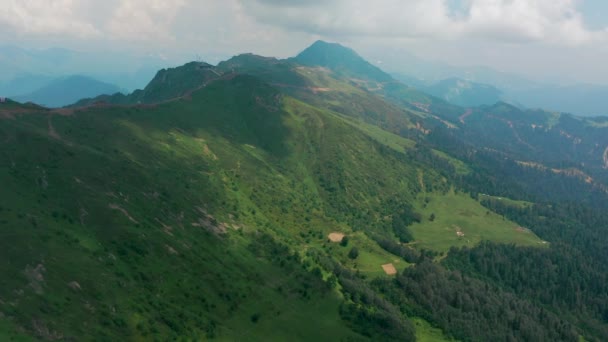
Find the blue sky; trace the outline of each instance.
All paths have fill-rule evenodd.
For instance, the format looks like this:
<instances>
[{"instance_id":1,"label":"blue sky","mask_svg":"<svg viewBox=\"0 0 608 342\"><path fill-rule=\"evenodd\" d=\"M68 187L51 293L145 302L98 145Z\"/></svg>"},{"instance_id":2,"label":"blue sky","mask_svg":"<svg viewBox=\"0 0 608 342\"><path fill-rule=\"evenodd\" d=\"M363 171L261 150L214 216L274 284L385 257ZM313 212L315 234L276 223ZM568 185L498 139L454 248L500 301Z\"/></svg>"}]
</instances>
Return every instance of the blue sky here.
<instances>
[{"instance_id":1,"label":"blue sky","mask_svg":"<svg viewBox=\"0 0 608 342\"><path fill-rule=\"evenodd\" d=\"M598 29L605 28L608 24L608 1L604 0L586 0L580 2L579 7L582 13L589 28L594 29Z\"/></svg>"},{"instance_id":2,"label":"blue sky","mask_svg":"<svg viewBox=\"0 0 608 342\"><path fill-rule=\"evenodd\" d=\"M0 45L11 44L33 48L64 47L81 51L126 54L155 55L177 64L199 56L211 62L243 52L283 57L292 56L317 39L341 42L394 70L399 68L399 53L410 53L422 58L457 65L481 65L521 74L534 79L559 79L570 82L608 83L608 69L603 65L608 58L608 1L601 0L305 0L34 0L0 0Z\"/></svg>"}]
</instances>

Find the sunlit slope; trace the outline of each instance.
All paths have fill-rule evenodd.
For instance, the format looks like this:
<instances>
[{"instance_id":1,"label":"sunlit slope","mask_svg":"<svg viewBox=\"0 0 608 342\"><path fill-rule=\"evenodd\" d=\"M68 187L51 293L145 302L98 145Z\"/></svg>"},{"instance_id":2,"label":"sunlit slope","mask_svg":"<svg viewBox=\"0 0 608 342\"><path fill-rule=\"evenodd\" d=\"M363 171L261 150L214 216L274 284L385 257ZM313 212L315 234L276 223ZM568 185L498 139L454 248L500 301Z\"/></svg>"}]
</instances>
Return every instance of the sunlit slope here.
<instances>
[{"instance_id":1,"label":"sunlit slope","mask_svg":"<svg viewBox=\"0 0 608 342\"><path fill-rule=\"evenodd\" d=\"M514 244L522 246L542 246L546 244L531 231L489 210L466 194L458 194L451 191L445 194L435 193L421 194L419 207L422 215L422 222L413 224L410 228L415 238L414 244L418 248L424 248L446 253L451 247L472 247L485 240L509 244Z\"/></svg>"},{"instance_id":2,"label":"sunlit slope","mask_svg":"<svg viewBox=\"0 0 608 342\"><path fill-rule=\"evenodd\" d=\"M248 75L230 75L195 89L187 96L150 105L95 105L79 109L54 111L10 104L0 120L1 157L0 182L4 185L0 198L0 271L7 276L0 280L0 308L5 334L15 331L37 338L124 338L146 340L152 336L259 340L292 337L303 340L321 338L318 326L328 327L332 340L373 338L381 333L378 327L361 328L354 315L346 315L341 309L353 301L333 279L325 259L371 279L387 276L383 265L391 264L400 272L411 264L378 246L375 237L397 240L396 232L404 230L406 217L418 209L426 220L428 208L417 208L420 197L432 191L447 193L452 185L435 169L411 157L416 143L373 125L361 115L334 111L323 96L307 104L306 97ZM344 86L343 93L353 92L382 103L381 99L323 75ZM337 231L350 239L346 246L328 241L328 235ZM428 240L417 233L415 224L413 246L427 248ZM497 233L482 236L497 242L519 242ZM407 331L409 323L398 318L394 331ZM457 222L462 226L477 223L465 216ZM442 250L460 241L439 242ZM437 210L437 223L449 217ZM378 307L362 308L368 314L378 312ZM478 203L461 194L459 201ZM358 249L358 257L349 257L353 247Z\"/></svg>"},{"instance_id":3,"label":"sunlit slope","mask_svg":"<svg viewBox=\"0 0 608 342\"><path fill-rule=\"evenodd\" d=\"M340 293L326 282L328 277L312 272L314 261L301 264L313 250L343 262L345 267L378 276L382 274L381 263L395 262L401 270L408 263L381 249L360 230L390 233L390 211L415 199L417 166L402 162L404 156L376 141L335 116L287 97L251 76L238 76L195 91L191 97L152 106L96 106L81 110L56 112L22 107L0 123L2 163L0 173L3 190L0 197L1 271L5 276L0 283L0 309L5 323L36 338L85 337L146 339L152 336L207 338L211 337L259 339L263 337L281 339L293 333L301 339L318 338L318 326L329 326L335 339L360 338L339 315ZM327 234L335 230L353 236L348 248L327 243ZM344 256L354 245L361 250L361 259L352 261Z\"/></svg>"}]
</instances>

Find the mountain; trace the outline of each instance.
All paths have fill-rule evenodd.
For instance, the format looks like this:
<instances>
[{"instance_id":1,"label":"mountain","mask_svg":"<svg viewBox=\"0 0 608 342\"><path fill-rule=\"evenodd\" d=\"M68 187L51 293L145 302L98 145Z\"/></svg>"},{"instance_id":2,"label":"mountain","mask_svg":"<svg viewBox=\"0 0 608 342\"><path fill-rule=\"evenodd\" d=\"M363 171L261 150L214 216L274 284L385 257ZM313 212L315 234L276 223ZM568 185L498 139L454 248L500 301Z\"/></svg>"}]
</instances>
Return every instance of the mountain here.
<instances>
[{"instance_id":1,"label":"mountain","mask_svg":"<svg viewBox=\"0 0 608 342\"><path fill-rule=\"evenodd\" d=\"M455 66L440 62L424 60L402 51L392 53L390 57L374 55L374 59L382 60L393 69L391 74L404 83L442 98L447 93L445 89L430 90L425 88L432 85L448 82L453 83L453 79L460 79L473 84L487 85L496 89L502 94L495 93L494 89L482 90L490 99L499 94L501 100L531 108L539 108L585 116L591 116L608 115L605 98L608 98L608 86L599 84L578 84L572 80L562 79L557 75L555 80L534 81L513 73L498 71L491 68L479 66ZM466 103L476 103L476 101L453 102L464 106ZM494 104L489 102L477 102L477 104Z\"/></svg>"},{"instance_id":2,"label":"mountain","mask_svg":"<svg viewBox=\"0 0 608 342\"><path fill-rule=\"evenodd\" d=\"M310 66L323 67L328 69L339 77L346 79L350 83L356 86L386 97L393 103L399 106L404 106L411 110L426 112L438 111L455 114L461 110L446 101L423 92L415 88L402 84L388 74L364 59L353 50L336 43L330 43L322 41L317 41L293 59L299 63Z\"/></svg>"},{"instance_id":3,"label":"mountain","mask_svg":"<svg viewBox=\"0 0 608 342\"><path fill-rule=\"evenodd\" d=\"M132 54L121 51L100 51L86 52L62 48L34 49L8 45L0 46L0 90L3 90L3 85L12 83L16 80L24 81L28 78L35 77L54 79L62 78L72 75L86 75L106 83L115 84L122 89L132 90L145 86L159 69L169 67L184 58L173 56L167 57L161 54ZM26 94L40 88L43 84L33 83L25 89L14 92L6 88L1 92L7 96L12 96Z\"/></svg>"},{"instance_id":4,"label":"mountain","mask_svg":"<svg viewBox=\"0 0 608 342\"><path fill-rule=\"evenodd\" d=\"M571 113L586 116L593 116L608 115L608 86L596 85L572 85L568 86L540 86L529 89L521 90L513 90L505 94L510 98L514 99L523 105L530 108L543 108L551 110Z\"/></svg>"},{"instance_id":5,"label":"mountain","mask_svg":"<svg viewBox=\"0 0 608 342\"><path fill-rule=\"evenodd\" d=\"M502 92L496 88L490 85L477 83L457 78L452 78L439 81L430 85L425 85L421 82L407 83L412 82L412 78L398 78L403 82L411 85L422 91L447 101L453 104L465 107L474 107L482 105L492 105L502 100Z\"/></svg>"},{"instance_id":6,"label":"mountain","mask_svg":"<svg viewBox=\"0 0 608 342\"><path fill-rule=\"evenodd\" d=\"M50 76L40 75L24 74L4 83L0 83L0 93L3 96L19 96L19 95L31 93L45 86L46 86L54 80L54 78Z\"/></svg>"},{"instance_id":7,"label":"mountain","mask_svg":"<svg viewBox=\"0 0 608 342\"><path fill-rule=\"evenodd\" d=\"M558 113L522 110L505 103L465 109L392 80L374 79L366 68L353 67L328 57L323 65L244 54L214 66L198 62L159 71L147 87L129 94L88 98L69 108L51 109L9 100L0 104L0 182L7 186L0 200L0 340L308 340L377 341L525 340L602 341L608 334L605 313L608 307L607 212L604 146L608 125L603 118L585 119ZM331 50L350 51L332 44Z\"/></svg>"},{"instance_id":8,"label":"mountain","mask_svg":"<svg viewBox=\"0 0 608 342\"><path fill-rule=\"evenodd\" d=\"M387 82L393 80L390 76L375 66L366 61L353 50L336 43L330 43L318 40L295 57L296 61L304 65L313 66L320 66L327 67L345 76L380 82Z\"/></svg>"},{"instance_id":9,"label":"mountain","mask_svg":"<svg viewBox=\"0 0 608 342\"><path fill-rule=\"evenodd\" d=\"M117 86L102 82L86 76L75 75L69 77L57 79L52 81L46 85L28 94L12 96L15 100L23 102L32 102L49 107L62 107L74 103L82 98L93 97L103 94L114 94L121 91Z\"/></svg>"}]
</instances>

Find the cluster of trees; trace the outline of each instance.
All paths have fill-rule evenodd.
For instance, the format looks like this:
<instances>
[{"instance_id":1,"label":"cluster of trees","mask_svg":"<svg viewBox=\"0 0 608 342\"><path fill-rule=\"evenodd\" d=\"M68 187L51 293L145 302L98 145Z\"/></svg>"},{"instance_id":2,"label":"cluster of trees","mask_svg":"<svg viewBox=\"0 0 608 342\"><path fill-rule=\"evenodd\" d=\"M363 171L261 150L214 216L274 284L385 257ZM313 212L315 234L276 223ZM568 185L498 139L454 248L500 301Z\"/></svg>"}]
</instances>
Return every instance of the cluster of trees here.
<instances>
[{"instance_id":1,"label":"cluster of trees","mask_svg":"<svg viewBox=\"0 0 608 342\"><path fill-rule=\"evenodd\" d=\"M585 205L573 203L538 204L525 207L512 206L496 200L485 200L483 204L532 230L551 243L549 248L527 248L488 243L483 243L475 248L452 249L443 263L448 268L461 271L471 276L488 282L558 313L560 317L566 317L576 325L585 329L585 337L595 337L599 340L604 340L608 334L608 237L604 232L608 224L608 215L604 210L591 208Z\"/></svg>"},{"instance_id":2,"label":"cluster of trees","mask_svg":"<svg viewBox=\"0 0 608 342\"><path fill-rule=\"evenodd\" d=\"M395 235L401 243L407 243L413 241L414 239L412 234L408 227L415 222L421 222L422 218L422 215L414 210L412 206L408 204L406 204L401 207L401 210L392 215L392 228Z\"/></svg>"},{"instance_id":3,"label":"cluster of trees","mask_svg":"<svg viewBox=\"0 0 608 342\"><path fill-rule=\"evenodd\" d=\"M377 292L382 293L388 301L401 308L403 313L422 317L444 331L448 336L462 340L499 341L577 341L580 335L573 325L558 317L552 312L520 298L516 295L477 279L471 278L458 271L449 271L429 260L407 269L394 279L376 279L372 283Z\"/></svg>"},{"instance_id":4,"label":"cluster of trees","mask_svg":"<svg viewBox=\"0 0 608 342\"><path fill-rule=\"evenodd\" d=\"M376 234L370 234L370 236L380 247L389 252L402 258L410 263L414 263L419 261L422 254L418 251L414 249L397 242L393 239Z\"/></svg>"},{"instance_id":5,"label":"cluster of trees","mask_svg":"<svg viewBox=\"0 0 608 342\"><path fill-rule=\"evenodd\" d=\"M340 283L345 299L340 308L340 315L349 325L355 331L374 340L393 341L415 341L415 328L407 316L403 314L399 308L373 289L372 285L361 275L343 266L332 258L316 250L309 250L306 255L332 275L328 277L328 283Z\"/></svg>"}]
</instances>

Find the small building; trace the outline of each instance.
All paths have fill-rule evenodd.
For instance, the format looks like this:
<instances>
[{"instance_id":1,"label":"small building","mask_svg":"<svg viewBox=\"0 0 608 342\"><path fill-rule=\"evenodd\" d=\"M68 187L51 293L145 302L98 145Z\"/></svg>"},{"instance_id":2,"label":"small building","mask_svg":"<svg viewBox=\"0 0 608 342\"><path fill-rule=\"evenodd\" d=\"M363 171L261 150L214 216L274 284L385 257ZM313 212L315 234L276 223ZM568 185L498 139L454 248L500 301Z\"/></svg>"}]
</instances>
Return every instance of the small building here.
<instances>
[{"instance_id":1,"label":"small building","mask_svg":"<svg viewBox=\"0 0 608 342\"><path fill-rule=\"evenodd\" d=\"M0 97L0 103L5 103L6 102L6 98L4 97Z\"/></svg>"}]
</instances>

